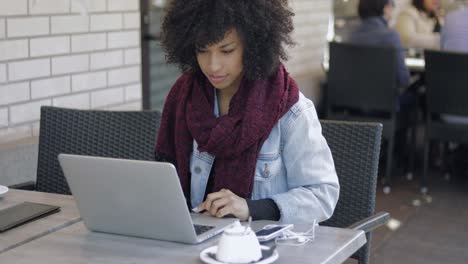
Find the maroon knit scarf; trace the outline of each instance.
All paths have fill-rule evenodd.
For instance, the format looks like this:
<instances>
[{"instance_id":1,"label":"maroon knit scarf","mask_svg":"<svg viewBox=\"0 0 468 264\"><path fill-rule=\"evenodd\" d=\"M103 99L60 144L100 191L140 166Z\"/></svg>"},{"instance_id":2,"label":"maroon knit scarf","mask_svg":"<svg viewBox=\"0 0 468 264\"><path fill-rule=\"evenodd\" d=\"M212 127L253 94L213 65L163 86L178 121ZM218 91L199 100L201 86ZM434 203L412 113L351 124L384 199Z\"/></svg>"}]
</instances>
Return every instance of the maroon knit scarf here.
<instances>
[{"instance_id":1,"label":"maroon knit scarf","mask_svg":"<svg viewBox=\"0 0 468 264\"><path fill-rule=\"evenodd\" d=\"M231 100L228 114L217 118L214 113L214 95L215 89L204 76L200 82L193 73L186 73L179 78L172 88L166 100L164 108L156 146L156 154L175 163L185 196L190 198L190 178L197 175L191 175L189 165L191 153L193 149L193 139L197 141L199 151L209 153L215 156L213 191L218 191L223 188L228 189L241 197L250 198L252 193L256 163L261 147L280 118L298 101L299 91L296 83L289 75L284 66L280 65L275 75L266 80L248 81L244 79L241 83L238 91Z\"/></svg>"}]
</instances>

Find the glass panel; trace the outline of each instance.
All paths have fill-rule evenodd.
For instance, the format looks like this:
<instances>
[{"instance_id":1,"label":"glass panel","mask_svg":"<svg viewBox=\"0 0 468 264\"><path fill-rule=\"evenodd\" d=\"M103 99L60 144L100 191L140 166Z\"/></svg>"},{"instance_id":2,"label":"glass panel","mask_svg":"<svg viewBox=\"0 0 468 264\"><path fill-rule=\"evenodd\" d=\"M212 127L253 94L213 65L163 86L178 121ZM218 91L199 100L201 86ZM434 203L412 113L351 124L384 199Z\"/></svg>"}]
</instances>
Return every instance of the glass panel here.
<instances>
[{"instance_id":1,"label":"glass panel","mask_svg":"<svg viewBox=\"0 0 468 264\"><path fill-rule=\"evenodd\" d=\"M162 110L167 94L174 83L180 74L179 69L173 65L168 65L165 61L165 56L163 51L159 42L154 41L150 43L150 56L151 58L149 67L150 67L149 74L150 72L150 84L149 88L150 92L150 109L157 110Z\"/></svg>"},{"instance_id":2,"label":"glass panel","mask_svg":"<svg viewBox=\"0 0 468 264\"><path fill-rule=\"evenodd\" d=\"M349 32L355 25L359 23L359 17L357 13L357 7L360 0L334 0L334 4L333 8L334 14L334 40L339 41L343 40Z\"/></svg>"},{"instance_id":3,"label":"glass panel","mask_svg":"<svg viewBox=\"0 0 468 264\"><path fill-rule=\"evenodd\" d=\"M165 55L159 41L161 23L163 14L163 10L168 1L164 0L153 0L148 2L147 20L148 24L147 31L148 32L145 36L144 41L147 46L148 51L146 59L148 70L144 72L150 76L145 77L148 82L144 89L148 89L147 95L149 100L149 109L154 110L162 110L168 92L180 74L179 69L174 65L168 65L165 61Z\"/></svg>"}]
</instances>

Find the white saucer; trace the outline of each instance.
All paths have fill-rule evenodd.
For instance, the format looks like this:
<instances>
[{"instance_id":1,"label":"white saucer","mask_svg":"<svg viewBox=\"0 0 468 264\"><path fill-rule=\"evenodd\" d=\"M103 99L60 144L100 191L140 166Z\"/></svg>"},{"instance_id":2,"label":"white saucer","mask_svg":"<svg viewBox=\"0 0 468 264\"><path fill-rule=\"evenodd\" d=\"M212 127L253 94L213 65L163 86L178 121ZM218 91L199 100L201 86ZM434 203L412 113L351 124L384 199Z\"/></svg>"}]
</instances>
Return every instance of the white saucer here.
<instances>
[{"instance_id":1,"label":"white saucer","mask_svg":"<svg viewBox=\"0 0 468 264\"><path fill-rule=\"evenodd\" d=\"M0 197L1 197L9 191L9 188L5 186L1 185L0 186Z\"/></svg>"},{"instance_id":2,"label":"white saucer","mask_svg":"<svg viewBox=\"0 0 468 264\"><path fill-rule=\"evenodd\" d=\"M221 262L215 259L208 254L212 254L216 255L217 250L219 246L213 246L203 250L200 254L200 258L204 263L211 264L224 264L224 262ZM248 264L268 264L273 262L277 260L279 256L277 251L275 249L273 253L270 257L269 257L265 259L260 259L259 261L255 262L251 262ZM261 249L263 250L267 250L269 249L267 246L261 245Z\"/></svg>"}]
</instances>

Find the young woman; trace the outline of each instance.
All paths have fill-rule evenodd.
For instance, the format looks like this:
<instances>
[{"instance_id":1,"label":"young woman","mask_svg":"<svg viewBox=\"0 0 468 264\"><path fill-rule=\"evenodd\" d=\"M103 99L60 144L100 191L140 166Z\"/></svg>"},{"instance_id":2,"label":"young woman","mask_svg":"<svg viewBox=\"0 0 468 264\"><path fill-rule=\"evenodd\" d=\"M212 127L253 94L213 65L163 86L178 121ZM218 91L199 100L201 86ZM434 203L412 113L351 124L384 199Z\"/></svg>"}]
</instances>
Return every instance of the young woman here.
<instances>
[{"instance_id":1,"label":"young woman","mask_svg":"<svg viewBox=\"0 0 468 264\"><path fill-rule=\"evenodd\" d=\"M440 0L412 0L412 5L401 11L396 21L395 28L397 32L399 32L403 46L407 48L434 49L439 49L440 45L440 24L436 12L440 5Z\"/></svg>"},{"instance_id":2,"label":"young woman","mask_svg":"<svg viewBox=\"0 0 468 264\"><path fill-rule=\"evenodd\" d=\"M330 150L321 132L321 128L313 103L301 94L295 83L279 60L287 58L284 46L294 44L289 35L293 31L292 15L286 0L173 0L168 7L162 26L162 44L166 51L168 62L177 64L183 72L168 94L164 108L156 146L156 159L170 161L176 166L184 193L190 206L195 207L217 217L233 216L246 221L250 215L255 220L261 219L280 220L286 223L311 222L315 219L322 222L332 215L339 196L339 185Z\"/></svg>"}]
</instances>

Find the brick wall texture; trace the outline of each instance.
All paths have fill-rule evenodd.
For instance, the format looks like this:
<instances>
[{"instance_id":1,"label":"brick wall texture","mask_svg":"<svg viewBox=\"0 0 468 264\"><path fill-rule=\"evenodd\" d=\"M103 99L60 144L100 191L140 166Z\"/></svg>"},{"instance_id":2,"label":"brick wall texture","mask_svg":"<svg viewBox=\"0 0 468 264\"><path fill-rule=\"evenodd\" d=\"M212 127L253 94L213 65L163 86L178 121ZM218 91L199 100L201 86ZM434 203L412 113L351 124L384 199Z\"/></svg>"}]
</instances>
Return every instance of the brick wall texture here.
<instances>
[{"instance_id":1,"label":"brick wall texture","mask_svg":"<svg viewBox=\"0 0 468 264\"><path fill-rule=\"evenodd\" d=\"M139 0L0 0L0 144L7 142L38 135L39 129L40 105L48 105L86 109L101 109L134 110L141 109L141 86L140 27Z\"/></svg>"},{"instance_id":2,"label":"brick wall texture","mask_svg":"<svg viewBox=\"0 0 468 264\"><path fill-rule=\"evenodd\" d=\"M7 142L38 135L39 131L40 105L46 105L88 109L141 110L141 57L139 0L0 0L0 144ZM295 77L315 80L323 74L320 65L326 41L327 25L332 3L327 0L290 0L290 4L296 14L294 18L295 28L293 36L298 45L289 50L290 60L286 63L289 70ZM300 87L306 90L311 87Z\"/></svg>"},{"instance_id":3,"label":"brick wall texture","mask_svg":"<svg viewBox=\"0 0 468 264\"><path fill-rule=\"evenodd\" d=\"M328 23L333 1L325 0L290 0L290 5L295 13L294 21L295 29L292 36L297 43L297 45L288 50L290 57L286 64L290 72L295 76L301 78L310 78L314 79L323 74L321 65L324 49L327 45L326 38L328 27Z\"/></svg>"}]
</instances>

